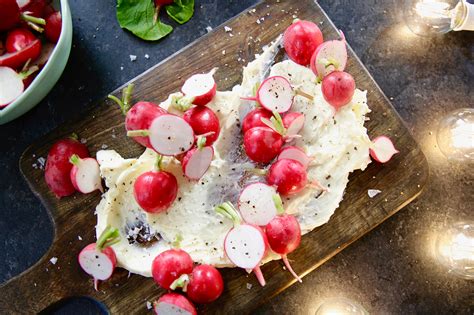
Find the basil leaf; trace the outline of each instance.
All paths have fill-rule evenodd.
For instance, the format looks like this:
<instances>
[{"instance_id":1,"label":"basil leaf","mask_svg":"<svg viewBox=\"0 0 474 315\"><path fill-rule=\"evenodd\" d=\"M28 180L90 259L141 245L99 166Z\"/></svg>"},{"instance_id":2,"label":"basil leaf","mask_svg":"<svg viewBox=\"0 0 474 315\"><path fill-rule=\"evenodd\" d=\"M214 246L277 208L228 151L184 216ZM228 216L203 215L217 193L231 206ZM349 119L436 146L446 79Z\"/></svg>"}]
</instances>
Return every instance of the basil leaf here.
<instances>
[{"instance_id":1,"label":"basil leaf","mask_svg":"<svg viewBox=\"0 0 474 315\"><path fill-rule=\"evenodd\" d=\"M190 19L193 15L194 11L194 0L174 0L174 3L165 7L168 14L172 19L181 24L183 24L190 20Z\"/></svg>"},{"instance_id":2,"label":"basil leaf","mask_svg":"<svg viewBox=\"0 0 474 315\"><path fill-rule=\"evenodd\" d=\"M141 39L152 41L161 39L170 33L173 29L171 26L163 23L157 17L155 21L155 8L153 0L118 0L117 3L117 12L116 10L117 19L121 27L130 31Z\"/></svg>"}]
</instances>

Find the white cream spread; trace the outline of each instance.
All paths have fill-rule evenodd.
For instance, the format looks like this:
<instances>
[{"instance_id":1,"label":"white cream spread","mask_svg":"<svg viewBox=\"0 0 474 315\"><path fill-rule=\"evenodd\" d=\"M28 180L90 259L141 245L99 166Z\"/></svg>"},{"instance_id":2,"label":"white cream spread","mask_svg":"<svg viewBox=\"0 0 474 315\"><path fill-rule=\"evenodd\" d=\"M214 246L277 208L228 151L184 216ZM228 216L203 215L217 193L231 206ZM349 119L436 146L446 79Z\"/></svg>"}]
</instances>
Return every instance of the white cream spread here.
<instances>
[{"instance_id":1,"label":"white cream spread","mask_svg":"<svg viewBox=\"0 0 474 315\"><path fill-rule=\"evenodd\" d=\"M148 149L137 159L124 159L113 150L98 151L97 158L108 189L97 208L98 223L96 229L97 237L109 225L119 228L122 236L121 241L113 246L116 253L119 266L143 276L151 276L151 263L158 253L173 247L172 243L180 239L180 248L188 252L196 262L210 264L220 267L233 267L224 253L224 239L232 224L229 220L215 213L214 207L227 200L236 204L241 188L250 182L265 181L247 171L255 165L246 158L242 148L242 139L239 122L253 106L252 102L240 100L240 96L250 96L255 85L266 76L280 40L280 38L244 68L242 84L234 87L233 91L219 92L208 106L218 115L221 126L221 133L214 145L215 151L214 159L207 173L198 181L191 181L184 177L179 162L165 157L163 163L165 170L175 175L179 185L178 197L166 213L149 214L140 209L133 196L133 184L136 177L152 169L156 159L156 153ZM365 169L369 162L369 140L364 124L366 114L370 111L367 105L366 92L356 89L353 100L334 114L333 108L323 99L320 86L315 83L316 79L312 71L287 59L272 66L269 74L284 76L295 86L314 96L314 102L296 95L291 111L304 112L306 121L301 133L302 137L291 143L305 149L310 156L314 157L314 162L308 169L308 177L329 188L328 193L309 188L294 196L283 199L285 209L297 217L304 234L328 221L342 199L350 172L359 169ZM141 233L144 238L156 240L145 245L132 241ZM265 260L278 259L276 255L270 254ZM168 108L171 96L162 106Z\"/></svg>"}]
</instances>

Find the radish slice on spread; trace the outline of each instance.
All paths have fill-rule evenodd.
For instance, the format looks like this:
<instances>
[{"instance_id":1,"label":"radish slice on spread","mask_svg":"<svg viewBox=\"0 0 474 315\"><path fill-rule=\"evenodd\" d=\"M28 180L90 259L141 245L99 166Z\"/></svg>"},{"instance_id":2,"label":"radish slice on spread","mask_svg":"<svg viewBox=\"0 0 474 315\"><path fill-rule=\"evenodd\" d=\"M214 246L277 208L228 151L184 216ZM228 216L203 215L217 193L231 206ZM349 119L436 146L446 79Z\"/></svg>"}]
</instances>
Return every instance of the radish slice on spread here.
<instances>
[{"instance_id":1,"label":"radish slice on spread","mask_svg":"<svg viewBox=\"0 0 474 315\"><path fill-rule=\"evenodd\" d=\"M185 155L182 161L182 167L184 175L190 179L195 180L199 180L206 172L210 166L214 155L214 151L212 146L203 146L206 142L205 137L200 137L197 142L198 142L198 146L188 151Z\"/></svg>"},{"instance_id":2,"label":"radish slice on spread","mask_svg":"<svg viewBox=\"0 0 474 315\"><path fill-rule=\"evenodd\" d=\"M274 199L276 194L277 194L275 188L263 183L252 183L243 189L239 198L239 209L244 221L250 224L254 224L259 226L263 226L267 224L276 216L277 210Z\"/></svg>"},{"instance_id":3,"label":"radish slice on spread","mask_svg":"<svg viewBox=\"0 0 474 315\"><path fill-rule=\"evenodd\" d=\"M154 310L155 314L160 315L197 315L197 312L194 306L187 298L182 295L175 293L168 293L161 296L158 300L154 302Z\"/></svg>"},{"instance_id":4,"label":"radish slice on spread","mask_svg":"<svg viewBox=\"0 0 474 315\"><path fill-rule=\"evenodd\" d=\"M345 38L343 33L340 30L341 40L335 40L327 41L318 46L312 55L310 65L311 69L315 75L317 75L320 80L330 73L334 71L344 71L347 63L347 51Z\"/></svg>"},{"instance_id":5,"label":"radish slice on spread","mask_svg":"<svg viewBox=\"0 0 474 315\"><path fill-rule=\"evenodd\" d=\"M12 69L8 67L0 67L0 109L10 104L22 94L24 90L23 78L17 73Z\"/></svg>"},{"instance_id":6,"label":"radish slice on spread","mask_svg":"<svg viewBox=\"0 0 474 315\"><path fill-rule=\"evenodd\" d=\"M297 112L290 112L292 113L288 113L282 118L283 124L286 129L286 136L294 136L298 134L304 126L305 118L304 114Z\"/></svg>"},{"instance_id":7,"label":"radish slice on spread","mask_svg":"<svg viewBox=\"0 0 474 315\"><path fill-rule=\"evenodd\" d=\"M110 246L118 242L119 242L119 231L115 228L107 227L102 233L96 243L92 243L86 246L78 255L78 262L83 270L94 278L94 287L97 292L98 288L98 280L106 280L111 277L115 268L117 262L115 252Z\"/></svg>"},{"instance_id":8,"label":"radish slice on spread","mask_svg":"<svg viewBox=\"0 0 474 315\"><path fill-rule=\"evenodd\" d=\"M204 74L196 74L187 79L181 89L181 91L185 96L192 104L204 106L210 102L216 94L216 90L217 86L213 76L217 69L216 67L209 72Z\"/></svg>"},{"instance_id":9,"label":"radish slice on spread","mask_svg":"<svg viewBox=\"0 0 474 315\"><path fill-rule=\"evenodd\" d=\"M290 146L283 148L279 155L278 156L277 160L286 159L294 160L300 162L306 170L307 166L308 167L312 160L301 148L294 146Z\"/></svg>"},{"instance_id":10,"label":"radish slice on spread","mask_svg":"<svg viewBox=\"0 0 474 315\"><path fill-rule=\"evenodd\" d=\"M393 155L400 152L394 147L392 141L388 137L384 136L379 136L372 140L372 145L369 151L372 158L378 162L385 163L389 161Z\"/></svg>"},{"instance_id":11,"label":"radish slice on spread","mask_svg":"<svg viewBox=\"0 0 474 315\"><path fill-rule=\"evenodd\" d=\"M70 172L71 181L76 190L80 192L85 194L90 193L96 190L100 190L103 194L103 189L101 181L99 164L96 159L88 157L86 158L81 158L75 154L71 156L70 161L73 165Z\"/></svg>"},{"instance_id":12,"label":"radish slice on spread","mask_svg":"<svg viewBox=\"0 0 474 315\"><path fill-rule=\"evenodd\" d=\"M265 280L259 266L261 261L265 256L268 244L265 234L260 227L242 222L240 215L230 202L226 202L221 205L217 206L215 210L222 215L227 217L233 221L234 226L228 233L224 241L224 250L227 256L236 266L249 270L253 270L260 284L263 286L265 285Z\"/></svg>"}]
</instances>

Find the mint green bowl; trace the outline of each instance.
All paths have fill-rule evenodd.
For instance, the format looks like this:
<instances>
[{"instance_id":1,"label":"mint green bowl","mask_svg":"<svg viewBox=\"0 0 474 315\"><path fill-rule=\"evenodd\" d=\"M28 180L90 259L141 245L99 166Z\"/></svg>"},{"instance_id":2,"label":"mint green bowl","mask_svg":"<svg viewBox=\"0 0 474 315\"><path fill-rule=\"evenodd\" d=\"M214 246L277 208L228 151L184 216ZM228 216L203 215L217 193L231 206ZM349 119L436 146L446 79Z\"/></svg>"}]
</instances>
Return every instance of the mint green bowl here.
<instances>
[{"instance_id":1,"label":"mint green bowl","mask_svg":"<svg viewBox=\"0 0 474 315\"><path fill-rule=\"evenodd\" d=\"M67 0L57 0L52 2L56 8L60 7L62 18L62 28L60 37L49 59L42 69L27 89L12 103L0 110L0 125L11 121L24 114L35 106L46 96L56 83L64 70L71 50L73 29L72 24L72 19L69 5Z\"/></svg>"}]
</instances>

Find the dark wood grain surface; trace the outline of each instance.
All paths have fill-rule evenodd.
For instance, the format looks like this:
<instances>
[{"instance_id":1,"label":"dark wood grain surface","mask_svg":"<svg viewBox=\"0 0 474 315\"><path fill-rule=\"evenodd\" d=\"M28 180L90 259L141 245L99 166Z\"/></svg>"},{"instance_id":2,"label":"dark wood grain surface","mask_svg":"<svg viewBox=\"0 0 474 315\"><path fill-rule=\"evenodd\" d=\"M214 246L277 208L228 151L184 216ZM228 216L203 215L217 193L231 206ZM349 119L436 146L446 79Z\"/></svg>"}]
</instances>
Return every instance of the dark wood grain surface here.
<instances>
[{"instance_id":1,"label":"dark wood grain surface","mask_svg":"<svg viewBox=\"0 0 474 315\"><path fill-rule=\"evenodd\" d=\"M126 157L137 157L144 149L125 137L122 115L116 105L105 100L95 105L93 110L77 120L64 125L38 141L25 151L20 161L20 168L32 190L46 206L55 225L55 234L52 247L37 264L0 287L0 313L27 313L38 312L65 298L75 296L89 296L103 302L113 314L139 314L147 312L145 301L152 301L163 293L152 280L135 275L129 276L127 271L119 269L110 280L101 284L99 293L94 291L91 280L79 267L76 258L79 251L88 243L94 241L94 228L96 221L94 210L100 199L99 193L84 195L79 194L58 200L49 192L43 179L43 171L31 168L36 159L32 156L46 156L49 148L56 140L77 131L86 140L91 153L95 153L105 144ZM295 270L302 275L307 274L392 215L416 197L422 190L428 176L428 166L420 149L394 109L355 55L350 51L348 71L355 77L358 88L368 90L368 101L372 112L366 125L371 137L383 134L389 134L401 152L385 165L373 163L363 172L352 173L343 201L329 222L303 237L301 245L290 257ZM326 38L337 38L336 29L317 4L309 0L296 2L284 1L266 1L256 6L254 12L248 10L225 24L233 29L233 38L224 32L223 25L133 80L136 84L135 99L159 102L181 86L185 78L197 72L203 72L215 66L221 68L216 75L219 90L229 89L241 80L241 67L288 26L296 14L298 18L322 22L320 26ZM282 262L271 262L262 267L268 284L262 289L254 277L239 269L224 269L223 274L226 286L223 296L215 303L198 308L206 313L248 313L257 306L294 283L290 274L282 270ZM384 196L371 199L367 196L367 190L374 187L384 191ZM49 261L51 257L57 257L59 261L53 266ZM257 24L257 18L268 16L267 20Z\"/></svg>"}]
</instances>

